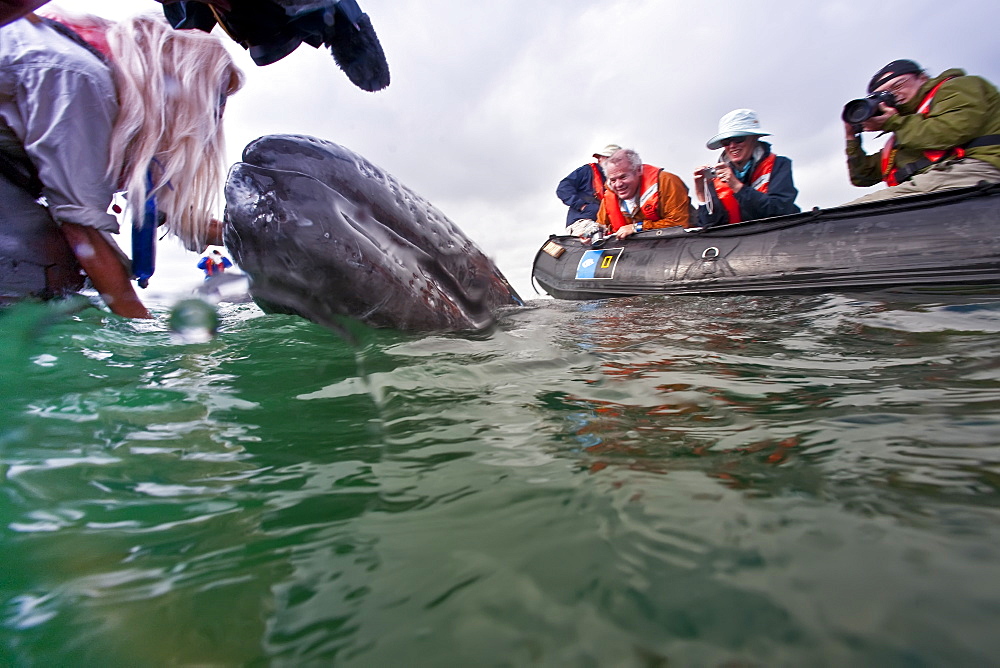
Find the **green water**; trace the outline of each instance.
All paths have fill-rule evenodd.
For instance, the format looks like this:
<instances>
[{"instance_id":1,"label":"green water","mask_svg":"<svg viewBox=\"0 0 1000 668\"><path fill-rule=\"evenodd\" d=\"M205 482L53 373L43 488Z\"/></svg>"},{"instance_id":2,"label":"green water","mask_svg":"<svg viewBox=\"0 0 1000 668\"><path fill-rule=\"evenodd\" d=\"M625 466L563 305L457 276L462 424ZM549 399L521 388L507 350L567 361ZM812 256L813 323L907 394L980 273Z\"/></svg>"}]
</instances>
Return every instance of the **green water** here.
<instances>
[{"instance_id":1,"label":"green water","mask_svg":"<svg viewBox=\"0 0 1000 668\"><path fill-rule=\"evenodd\" d=\"M355 345L296 317L263 315L251 305L223 306L221 335L208 343L186 344L168 333L166 307L152 323L122 321L92 308L60 316L52 308L25 305L0 316L5 347L0 351L0 664L20 666L272 665L279 666L885 666L996 665L1000 648L1000 299L987 296L883 295L649 298L582 303L543 301L503 315L498 330L482 338L358 331Z\"/></svg>"}]
</instances>

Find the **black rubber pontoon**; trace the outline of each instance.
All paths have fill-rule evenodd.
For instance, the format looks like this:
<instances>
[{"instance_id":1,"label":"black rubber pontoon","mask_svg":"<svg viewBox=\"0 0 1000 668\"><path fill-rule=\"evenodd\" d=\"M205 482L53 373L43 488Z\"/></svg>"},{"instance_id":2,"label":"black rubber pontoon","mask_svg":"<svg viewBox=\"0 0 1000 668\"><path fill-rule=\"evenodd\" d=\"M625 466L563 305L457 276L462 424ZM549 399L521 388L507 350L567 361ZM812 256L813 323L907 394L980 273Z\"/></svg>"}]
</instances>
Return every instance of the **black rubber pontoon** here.
<instances>
[{"instance_id":1,"label":"black rubber pontoon","mask_svg":"<svg viewBox=\"0 0 1000 668\"><path fill-rule=\"evenodd\" d=\"M625 295L747 293L880 289L903 286L1000 285L1000 184L985 185L858 205L833 208L704 229L671 228L647 231L620 241L609 239L602 248L594 249L572 236L551 236L534 257L533 277L548 294L560 299L594 299Z\"/></svg>"}]
</instances>

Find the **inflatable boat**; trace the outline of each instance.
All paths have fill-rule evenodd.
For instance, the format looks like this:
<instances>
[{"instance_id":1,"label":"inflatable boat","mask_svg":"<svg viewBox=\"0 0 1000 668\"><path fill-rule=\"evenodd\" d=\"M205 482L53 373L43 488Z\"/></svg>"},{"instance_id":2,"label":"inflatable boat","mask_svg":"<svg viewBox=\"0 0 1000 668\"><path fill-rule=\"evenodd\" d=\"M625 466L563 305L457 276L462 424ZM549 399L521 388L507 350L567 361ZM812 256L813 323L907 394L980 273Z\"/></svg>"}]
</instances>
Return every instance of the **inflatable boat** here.
<instances>
[{"instance_id":1,"label":"inflatable boat","mask_svg":"<svg viewBox=\"0 0 1000 668\"><path fill-rule=\"evenodd\" d=\"M880 289L904 286L963 286L1000 284L1000 183L863 204L826 209L709 228L670 228L645 231L620 241L609 237L599 248L572 236L551 236L536 253L532 277L550 296L562 299L598 299L616 296L662 294L760 293Z\"/></svg>"}]
</instances>

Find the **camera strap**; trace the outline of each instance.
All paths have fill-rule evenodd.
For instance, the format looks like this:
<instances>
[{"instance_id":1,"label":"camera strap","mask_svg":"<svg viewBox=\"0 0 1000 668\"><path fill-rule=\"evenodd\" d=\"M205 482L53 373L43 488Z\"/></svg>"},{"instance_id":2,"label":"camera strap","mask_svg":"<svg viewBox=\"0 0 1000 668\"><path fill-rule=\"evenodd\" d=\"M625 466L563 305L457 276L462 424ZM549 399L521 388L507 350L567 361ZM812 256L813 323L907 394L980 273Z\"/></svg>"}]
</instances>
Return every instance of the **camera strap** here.
<instances>
[{"instance_id":1,"label":"camera strap","mask_svg":"<svg viewBox=\"0 0 1000 668\"><path fill-rule=\"evenodd\" d=\"M717 198L713 184L714 176L710 175L709 170L704 170L702 180L702 195L701 199L705 202L706 209L709 215L714 213L715 206Z\"/></svg>"},{"instance_id":2,"label":"camera strap","mask_svg":"<svg viewBox=\"0 0 1000 668\"><path fill-rule=\"evenodd\" d=\"M943 153L938 159L923 157L894 169L894 176L897 183L901 183L908 180L921 171L934 164L950 158L961 158L965 156L965 150L989 146L1000 145L1000 134L986 135L976 138L961 146Z\"/></svg>"},{"instance_id":3,"label":"camera strap","mask_svg":"<svg viewBox=\"0 0 1000 668\"><path fill-rule=\"evenodd\" d=\"M976 138L965 144L963 148L967 149L983 147L987 146L1000 145L1000 134L993 134L989 135L986 135Z\"/></svg>"},{"instance_id":4,"label":"camera strap","mask_svg":"<svg viewBox=\"0 0 1000 668\"><path fill-rule=\"evenodd\" d=\"M892 175L896 183L890 185L896 185L904 182L912 178L915 174L932 165L938 161L933 161L925 157L919 159L901 166L892 171Z\"/></svg>"}]
</instances>

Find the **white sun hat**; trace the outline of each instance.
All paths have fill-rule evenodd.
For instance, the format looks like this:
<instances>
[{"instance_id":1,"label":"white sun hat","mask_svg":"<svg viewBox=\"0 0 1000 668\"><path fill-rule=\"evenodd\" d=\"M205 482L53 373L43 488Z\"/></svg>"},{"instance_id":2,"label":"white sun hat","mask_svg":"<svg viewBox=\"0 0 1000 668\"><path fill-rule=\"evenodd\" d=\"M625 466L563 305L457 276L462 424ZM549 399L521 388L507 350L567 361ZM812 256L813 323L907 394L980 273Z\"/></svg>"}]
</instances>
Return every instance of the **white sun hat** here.
<instances>
[{"instance_id":1,"label":"white sun hat","mask_svg":"<svg viewBox=\"0 0 1000 668\"><path fill-rule=\"evenodd\" d=\"M714 150L721 148L721 141L728 138L740 136L766 136L771 134L761 130L760 122L755 111L750 109L736 109L726 114L720 119L718 133L707 142L707 148Z\"/></svg>"},{"instance_id":2,"label":"white sun hat","mask_svg":"<svg viewBox=\"0 0 1000 668\"><path fill-rule=\"evenodd\" d=\"M595 152L592 156L596 158L605 157L610 157L614 153L622 148L621 146L614 144L609 144L599 151Z\"/></svg>"}]
</instances>

